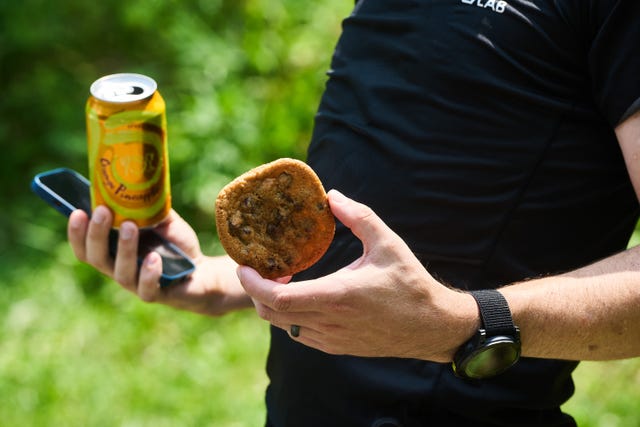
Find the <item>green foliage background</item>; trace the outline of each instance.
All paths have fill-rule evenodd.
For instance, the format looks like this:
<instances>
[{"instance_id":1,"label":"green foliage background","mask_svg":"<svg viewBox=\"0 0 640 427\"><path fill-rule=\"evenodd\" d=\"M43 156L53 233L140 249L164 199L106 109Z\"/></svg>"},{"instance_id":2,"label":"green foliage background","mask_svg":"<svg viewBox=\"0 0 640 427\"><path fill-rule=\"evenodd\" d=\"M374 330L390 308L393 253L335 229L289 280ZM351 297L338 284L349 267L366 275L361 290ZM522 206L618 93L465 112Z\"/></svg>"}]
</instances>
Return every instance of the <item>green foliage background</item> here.
<instances>
[{"instance_id":1,"label":"green foliage background","mask_svg":"<svg viewBox=\"0 0 640 427\"><path fill-rule=\"evenodd\" d=\"M141 303L86 266L75 261L65 240L65 220L30 193L28 184L35 173L63 165L87 174L84 108L89 85L100 76L117 72L138 72L154 77L167 104L174 207L194 225L207 253L221 253L215 237L213 202L220 188L232 178L258 164L285 156L304 159L312 122L342 18L348 14L354 2L347 0L300 1L296 0L117 0L106 2L24 0L0 2L0 142L3 155L0 177L0 423L5 426L176 426L255 426L263 424L264 361L268 344L268 327L249 311L212 319ZM639 364L634 360L605 364L588 364L578 370L579 393L567 406L585 426L640 426L636 405L640 396ZM607 381L598 379L606 369Z\"/></svg>"}]
</instances>

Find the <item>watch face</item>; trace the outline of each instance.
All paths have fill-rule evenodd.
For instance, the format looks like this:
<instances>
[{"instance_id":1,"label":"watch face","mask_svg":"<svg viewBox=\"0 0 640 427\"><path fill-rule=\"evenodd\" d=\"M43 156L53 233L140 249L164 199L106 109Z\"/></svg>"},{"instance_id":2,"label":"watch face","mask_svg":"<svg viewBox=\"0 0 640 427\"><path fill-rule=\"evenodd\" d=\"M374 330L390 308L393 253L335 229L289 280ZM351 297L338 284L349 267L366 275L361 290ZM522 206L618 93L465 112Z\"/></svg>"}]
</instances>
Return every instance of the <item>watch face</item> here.
<instances>
[{"instance_id":1,"label":"watch face","mask_svg":"<svg viewBox=\"0 0 640 427\"><path fill-rule=\"evenodd\" d=\"M504 371L510 367L518 360L520 353L520 347L511 337L494 337L487 342L484 347L481 348L470 357L463 368L467 377L478 379L492 377Z\"/></svg>"}]
</instances>

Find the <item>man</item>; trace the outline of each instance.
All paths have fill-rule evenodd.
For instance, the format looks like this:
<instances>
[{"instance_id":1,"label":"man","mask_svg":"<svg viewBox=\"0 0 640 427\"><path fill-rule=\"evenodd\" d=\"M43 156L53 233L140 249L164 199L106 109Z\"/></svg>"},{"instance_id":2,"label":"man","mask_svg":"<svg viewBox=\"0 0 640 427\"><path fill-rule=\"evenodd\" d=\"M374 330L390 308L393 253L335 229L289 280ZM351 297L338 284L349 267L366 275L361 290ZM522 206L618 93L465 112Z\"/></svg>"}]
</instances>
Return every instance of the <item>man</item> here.
<instances>
[{"instance_id":1,"label":"man","mask_svg":"<svg viewBox=\"0 0 640 427\"><path fill-rule=\"evenodd\" d=\"M317 117L307 160L328 189L331 209L340 222L333 245L321 261L286 284L288 277L276 282L263 279L248 267L237 267L227 257L204 257L192 229L174 213L159 229L196 259L198 267L190 283L160 292L157 283L161 268L158 254L149 254L137 275L135 256L138 230L129 223L122 225L117 259L109 260L106 241L111 219L108 209L97 208L90 222L82 212L71 214L68 237L78 258L93 265L142 298L213 316L253 304L260 315L274 325L267 369L271 380L267 393L268 426L572 426L576 423L558 408L573 394L571 375L577 360L600 360L640 356L640 250L624 250L638 217L640 180L640 3L635 0L396 0L361 0L346 20ZM494 346L473 339L484 334Z\"/></svg>"}]
</instances>

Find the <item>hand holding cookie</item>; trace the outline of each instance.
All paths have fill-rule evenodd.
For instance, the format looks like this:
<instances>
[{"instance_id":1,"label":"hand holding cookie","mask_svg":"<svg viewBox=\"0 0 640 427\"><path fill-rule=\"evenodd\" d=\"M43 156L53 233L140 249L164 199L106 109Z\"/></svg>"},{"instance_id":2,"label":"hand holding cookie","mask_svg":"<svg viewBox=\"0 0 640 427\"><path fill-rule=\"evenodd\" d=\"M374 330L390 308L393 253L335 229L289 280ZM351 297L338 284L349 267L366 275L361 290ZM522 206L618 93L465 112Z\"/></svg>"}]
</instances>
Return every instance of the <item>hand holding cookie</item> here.
<instances>
[{"instance_id":1,"label":"hand holding cookie","mask_svg":"<svg viewBox=\"0 0 640 427\"><path fill-rule=\"evenodd\" d=\"M235 179L221 190L216 200L216 224L221 244L231 258L239 264L250 266L266 278L273 279L292 275L313 265L326 251L333 239L335 228L335 221L328 204L325 191L318 177L308 165L298 160L283 158L248 171Z\"/></svg>"},{"instance_id":2,"label":"hand holding cookie","mask_svg":"<svg viewBox=\"0 0 640 427\"><path fill-rule=\"evenodd\" d=\"M336 218L362 242L363 250L362 256L338 271L315 279L284 284L262 278L253 269L242 266L238 269L238 276L245 290L252 300L260 317L286 332L298 342L328 353L372 357L410 357L449 363L454 351L477 327L477 306L471 296L443 286L430 275L403 240L386 225L370 208L343 195L333 189L327 194L331 209Z\"/></svg>"}]
</instances>

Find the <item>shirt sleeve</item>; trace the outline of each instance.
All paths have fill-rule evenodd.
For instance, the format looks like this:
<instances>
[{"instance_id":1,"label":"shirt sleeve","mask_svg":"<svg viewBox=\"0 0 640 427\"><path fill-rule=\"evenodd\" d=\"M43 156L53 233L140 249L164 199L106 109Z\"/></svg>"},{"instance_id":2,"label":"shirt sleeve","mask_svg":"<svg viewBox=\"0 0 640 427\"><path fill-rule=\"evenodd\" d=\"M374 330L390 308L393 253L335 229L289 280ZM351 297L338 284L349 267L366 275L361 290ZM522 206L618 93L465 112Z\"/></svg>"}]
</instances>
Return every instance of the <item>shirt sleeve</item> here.
<instances>
[{"instance_id":1,"label":"shirt sleeve","mask_svg":"<svg viewBox=\"0 0 640 427\"><path fill-rule=\"evenodd\" d=\"M593 0L583 4L590 4L589 8L590 20L592 24L592 37L588 56L589 68L595 100L604 115L612 126L616 126L636 112L640 110L640 0Z\"/></svg>"}]
</instances>

